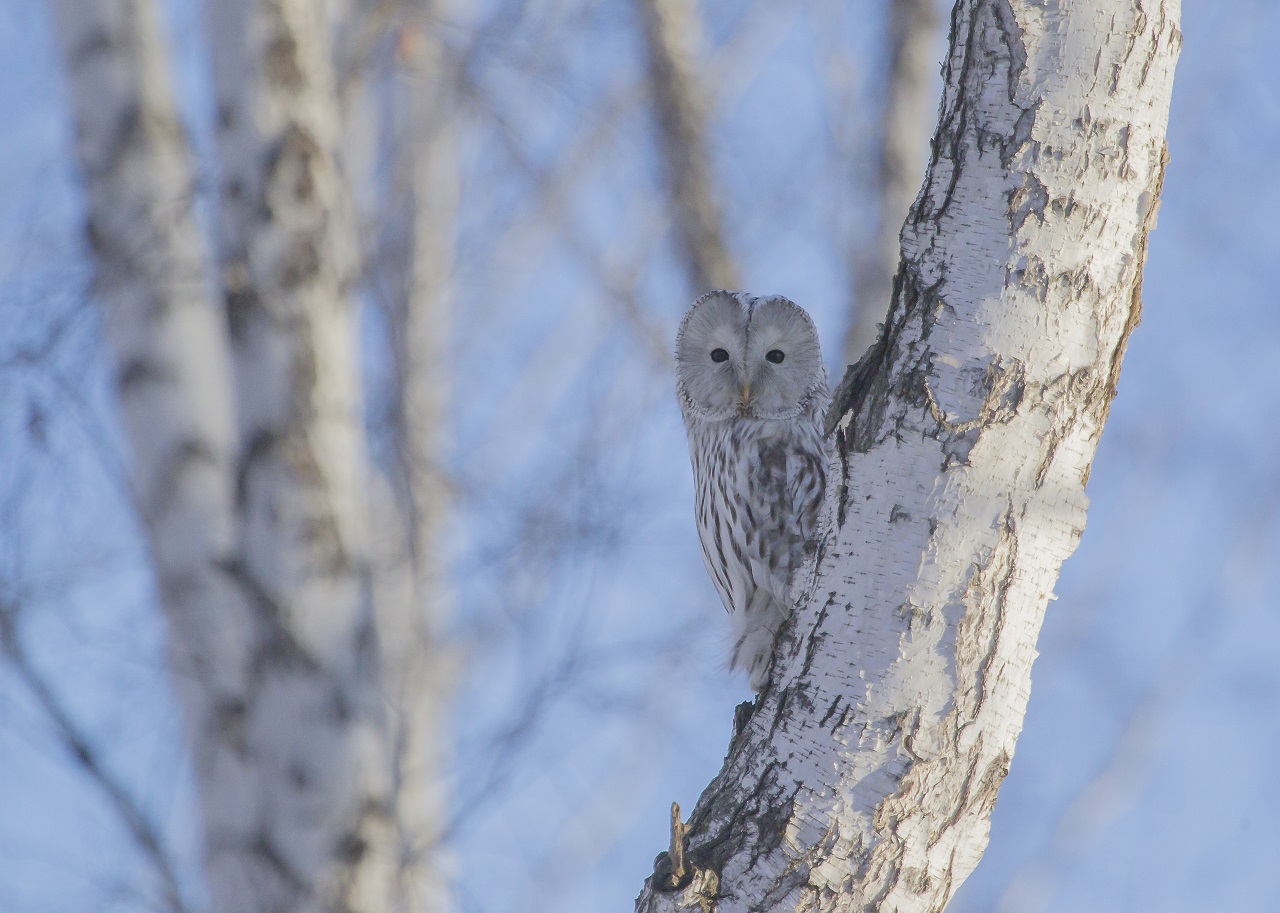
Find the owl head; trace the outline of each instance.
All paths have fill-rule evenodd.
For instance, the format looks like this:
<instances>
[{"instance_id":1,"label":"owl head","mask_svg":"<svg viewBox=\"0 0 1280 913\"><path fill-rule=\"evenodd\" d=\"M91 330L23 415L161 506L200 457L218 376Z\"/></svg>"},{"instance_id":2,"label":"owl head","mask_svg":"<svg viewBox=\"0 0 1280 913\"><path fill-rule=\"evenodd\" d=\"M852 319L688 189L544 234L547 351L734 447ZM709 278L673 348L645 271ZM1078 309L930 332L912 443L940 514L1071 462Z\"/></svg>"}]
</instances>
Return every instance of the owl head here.
<instances>
[{"instance_id":1,"label":"owl head","mask_svg":"<svg viewBox=\"0 0 1280 913\"><path fill-rule=\"evenodd\" d=\"M719 420L739 416L782 420L798 415L827 385L816 328L806 311L782 296L759 297L726 291L714 291L701 296L686 313L676 338L677 390L686 411L702 419Z\"/></svg>"}]
</instances>

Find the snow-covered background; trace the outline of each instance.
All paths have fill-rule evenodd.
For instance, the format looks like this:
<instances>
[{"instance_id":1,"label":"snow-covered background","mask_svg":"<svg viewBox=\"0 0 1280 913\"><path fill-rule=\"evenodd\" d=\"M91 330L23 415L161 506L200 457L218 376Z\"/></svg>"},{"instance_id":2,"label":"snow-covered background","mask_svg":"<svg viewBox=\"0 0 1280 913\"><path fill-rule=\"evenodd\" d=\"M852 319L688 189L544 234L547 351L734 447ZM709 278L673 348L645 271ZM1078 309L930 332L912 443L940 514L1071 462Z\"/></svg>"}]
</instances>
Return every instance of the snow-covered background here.
<instances>
[{"instance_id":1,"label":"snow-covered background","mask_svg":"<svg viewBox=\"0 0 1280 913\"><path fill-rule=\"evenodd\" d=\"M467 672L456 705L453 847L461 911L589 913L628 908L666 839L670 800L688 808L719 766L743 683L722 673L725 622L695 546L687 457L664 354L687 298L656 188L660 171L639 89L644 71L631 4L474 4L454 29L456 44L508 7L524 10L477 47L469 73L486 104L468 120L460 252L453 460L462 506L456 524L457 636ZM1145 306L1091 479L1089 526L1047 615L1024 733L994 816L990 849L950 909L1002 912L1280 910L1280 680L1280 382L1280 54L1280 8L1270 0L1187 0L1169 136L1172 160L1146 275ZM36 0L0 1L0 599L21 609L21 642L114 772L163 831L193 885L197 850L179 722L167 695L159 624L141 542L119 480L120 445L82 248L66 101L45 7ZM751 290L783 292L812 310L827 345L831 371L849 314L849 250L870 237L869 159L884 41L881 3L708 1L702 7L716 102L712 138L729 239ZM143 864L105 796L80 774L29 688L0 663L0 911L141 911L149 908ZM208 111L199 11L190 0L167 3L180 88L199 147L207 149ZM538 186L573 161L571 183L551 204Z\"/></svg>"}]
</instances>

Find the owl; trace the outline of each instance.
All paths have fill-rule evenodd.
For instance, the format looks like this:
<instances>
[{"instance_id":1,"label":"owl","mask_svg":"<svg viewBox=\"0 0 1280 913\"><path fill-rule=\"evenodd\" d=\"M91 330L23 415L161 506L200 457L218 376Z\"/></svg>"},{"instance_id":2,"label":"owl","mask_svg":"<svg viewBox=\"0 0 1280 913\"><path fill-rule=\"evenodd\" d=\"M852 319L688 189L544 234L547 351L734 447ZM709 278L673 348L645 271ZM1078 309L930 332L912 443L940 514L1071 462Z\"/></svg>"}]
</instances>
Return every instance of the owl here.
<instances>
[{"instance_id":1,"label":"owl","mask_svg":"<svg viewBox=\"0 0 1280 913\"><path fill-rule=\"evenodd\" d=\"M683 318L676 343L677 392L687 433L696 488L696 522L705 565L733 622L734 638L729 667L746 669L752 689L758 692L767 684L776 633L789 612L788 584L813 535L825 487L826 449L821 424L829 396L817 332L807 312L786 298L714 290L698 299Z\"/></svg>"}]
</instances>

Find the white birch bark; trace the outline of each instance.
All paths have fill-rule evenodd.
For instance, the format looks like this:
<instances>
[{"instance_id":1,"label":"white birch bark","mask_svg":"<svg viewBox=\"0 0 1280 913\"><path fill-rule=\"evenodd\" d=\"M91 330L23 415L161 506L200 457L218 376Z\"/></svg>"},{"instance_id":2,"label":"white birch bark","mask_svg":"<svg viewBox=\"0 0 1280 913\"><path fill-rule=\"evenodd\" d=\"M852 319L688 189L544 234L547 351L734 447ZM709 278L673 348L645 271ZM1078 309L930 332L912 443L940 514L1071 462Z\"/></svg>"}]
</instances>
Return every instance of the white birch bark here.
<instances>
[{"instance_id":1,"label":"white birch bark","mask_svg":"<svg viewBox=\"0 0 1280 913\"><path fill-rule=\"evenodd\" d=\"M856 263L854 289L856 310L845 339L845 364L854 364L876 340L879 325L885 318L899 259L901 229L909 209L916 196L928 157L929 132L938 100L930 88L937 64L933 49L938 30L937 0L891 0L889 22L889 60L884 113L878 151L877 180L877 226L873 246Z\"/></svg>"},{"instance_id":2,"label":"white birch bark","mask_svg":"<svg viewBox=\"0 0 1280 913\"><path fill-rule=\"evenodd\" d=\"M686 0L637 0L642 19L649 64L649 82L671 209L675 220L680 251L695 296L713 288L733 289L738 287L738 272L725 242L720 204L714 188L707 139L707 104L695 70L700 34L695 13Z\"/></svg>"},{"instance_id":3,"label":"white birch bark","mask_svg":"<svg viewBox=\"0 0 1280 913\"><path fill-rule=\"evenodd\" d=\"M1179 36L1179 0L1097 0L1093 4L961 0L954 10L943 107L926 183L903 232L903 260L884 334L838 389L832 415L837 453L830 470L825 525L814 559L797 580L795 622L780 644L775 688L760 696L690 818L684 879L669 890L670 859L665 853L637 902L637 911L939 911L977 863L986 845L990 812L1012 756L1027 704L1035 642L1061 563L1075 547L1084 525L1087 475L1117 382L1126 340L1139 319L1141 275L1162 181L1164 136Z\"/></svg>"},{"instance_id":4,"label":"white birch bark","mask_svg":"<svg viewBox=\"0 0 1280 913\"><path fill-rule=\"evenodd\" d=\"M242 764L241 722L251 681L252 617L239 581L227 571L236 564L235 441L230 360L223 312L208 281L206 250L193 212L194 184L191 157L170 90L171 80L153 0L56 0L51 4L66 65L86 200L86 233L95 260L97 293L105 309L108 341L116 364L116 384L131 455L132 486L151 551L161 604L168 620L170 663L183 705L198 771L197 788L206 813L252 795L254 779Z\"/></svg>"},{"instance_id":5,"label":"white birch bark","mask_svg":"<svg viewBox=\"0 0 1280 913\"><path fill-rule=\"evenodd\" d=\"M221 275L233 348L240 442L236 471L240 532L235 574L254 598L254 638L250 682L237 724L244 748L236 764L200 772L226 795L205 807L211 890L217 910L402 910L390 798L390 773L372 601L365 450L354 323L348 288L357 259L351 213L336 156L340 125L324 5L304 0L221 0L208 6L218 120L221 226ZM233 794L247 779L249 793Z\"/></svg>"}]
</instances>

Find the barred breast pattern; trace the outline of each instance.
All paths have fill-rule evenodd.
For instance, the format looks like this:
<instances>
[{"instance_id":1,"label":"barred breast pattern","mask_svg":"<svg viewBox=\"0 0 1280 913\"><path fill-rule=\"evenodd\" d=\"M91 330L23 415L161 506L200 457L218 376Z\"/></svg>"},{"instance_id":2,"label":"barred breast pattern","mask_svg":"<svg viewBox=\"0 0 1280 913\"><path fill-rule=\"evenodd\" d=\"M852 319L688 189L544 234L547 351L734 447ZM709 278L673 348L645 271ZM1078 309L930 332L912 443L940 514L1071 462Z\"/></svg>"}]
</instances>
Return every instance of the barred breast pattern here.
<instances>
[{"instance_id":1,"label":"barred breast pattern","mask_svg":"<svg viewBox=\"0 0 1280 913\"><path fill-rule=\"evenodd\" d=\"M733 622L735 638L729 666L748 671L753 689L759 691L766 682L776 633L789 612L787 589L807 543L813 538L825 489L826 454L821 428L821 402L814 402L798 417L786 420L739 417L727 422L686 421L695 481L697 528L706 567Z\"/></svg>"}]
</instances>

